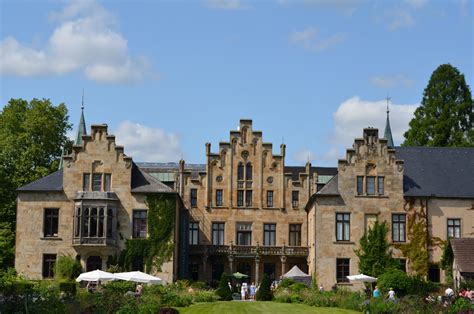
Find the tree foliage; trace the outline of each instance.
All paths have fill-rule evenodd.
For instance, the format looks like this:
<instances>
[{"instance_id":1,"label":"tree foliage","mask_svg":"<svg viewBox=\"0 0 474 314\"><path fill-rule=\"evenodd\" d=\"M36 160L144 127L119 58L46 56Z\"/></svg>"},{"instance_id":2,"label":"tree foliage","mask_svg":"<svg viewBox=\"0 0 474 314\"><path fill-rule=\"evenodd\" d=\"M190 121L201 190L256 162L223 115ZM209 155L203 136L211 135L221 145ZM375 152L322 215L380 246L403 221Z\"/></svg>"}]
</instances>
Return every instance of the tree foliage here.
<instances>
[{"instance_id":1,"label":"tree foliage","mask_svg":"<svg viewBox=\"0 0 474 314\"><path fill-rule=\"evenodd\" d=\"M270 281L268 275L265 273L263 276L262 281L258 290L256 294L256 299L259 301L271 301L273 298L273 294L270 288Z\"/></svg>"},{"instance_id":2,"label":"tree foliage","mask_svg":"<svg viewBox=\"0 0 474 314\"><path fill-rule=\"evenodd\" d=\"M222 273L216 293L220 298L220 299L224 301L228 301L232 300L232 293L230 288L228 284L228 276L224 273Z\"/></svg>"},{"instance_id":3,"label":"tree foliage","mask_svg":"<svg viewBox=\"0 0 474 314\"><path fill-rule=\"evenodd\" d=\"M370 276L377 277L386 271L387 269L396 267L397 263L392 257L392 253L390 249L390 246L386 238L388 233L388 227L386 222L380 223L377 220L371 229L370 227L364 234L360 240L359 244L359 249L355 250L355 252L359 259L359 272Z\"/></svg>"},{"instance_id":4,"label":"tree foliage","mask_svg":"<svg viewBox=\"0 0 474 314\"><path fill-rule=\"evenodd\" d=\"M54 275L55 279L62 280L72 281L78 277L82 271L82 267L79 261L74 258L70 256L64 255L59 255L54 265Z\"/></svg>"},{"instance_id":5,"label":"tree foliage","mask_svg":"<svg viewBox=\"0 0 474 314\"><path fill-rule=\"evenodd\" d=\"M24 185L51 173L57 169L62 148L68 141L65 133L72 128L68 121L67 108L63 103L55 107L48 99L34 99L29 102L22 99L11 99L0 113L0 230L0 269L13 264L16 203L16 189Z\"/></svg>"},{"instance_id":6,"label":"tree foliage","mask_svg":"<svg viewBox=\"0 0 474 314\"><path fill-rule=\"evenodd\" d=\"M474 146L474 134L473 125L474 121L473 102L469 86L466 84L464 76L458 69L448 64L442 64L433 73L427 86L424 91L421 106L416 109L414 118L409 123L410 129L404 134L405 140L402 146L439 146L443 147L452 146Z\"/></svg>"}]
</instances>

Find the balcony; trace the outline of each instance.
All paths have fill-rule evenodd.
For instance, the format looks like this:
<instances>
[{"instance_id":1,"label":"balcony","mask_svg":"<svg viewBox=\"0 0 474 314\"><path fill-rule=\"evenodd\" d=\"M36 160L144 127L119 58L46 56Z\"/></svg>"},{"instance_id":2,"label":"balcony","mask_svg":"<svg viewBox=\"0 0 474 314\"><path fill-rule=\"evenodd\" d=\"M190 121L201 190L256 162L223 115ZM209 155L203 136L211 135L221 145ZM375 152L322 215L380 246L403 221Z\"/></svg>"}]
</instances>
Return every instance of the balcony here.
<instances>
[{"instance_id":1,"label":"balcony","mask_svg":"<svg viewBox=\"0 0 474 314\"><path fill-rule=\"evenodd\" d=\"M116 244L116 240L112 238L98 237L84 237L82 238L77 237L73 238L73 246L115 246Z\"/></svg>"},{"instance_id":2,"label":"balcony","mask_svg":"<svg viewBox=\"0 0 474 314\"><path fill-rule=\"evenodd\" d=\"M261 256L290 256L307 257L309 253L308 247L300 247L278 246L249 246L229 245L231 246L223 245L189 245L189 253L193 255L225 255L248 256L256 256L257 254Z\"/></svg>"}]
</instances>

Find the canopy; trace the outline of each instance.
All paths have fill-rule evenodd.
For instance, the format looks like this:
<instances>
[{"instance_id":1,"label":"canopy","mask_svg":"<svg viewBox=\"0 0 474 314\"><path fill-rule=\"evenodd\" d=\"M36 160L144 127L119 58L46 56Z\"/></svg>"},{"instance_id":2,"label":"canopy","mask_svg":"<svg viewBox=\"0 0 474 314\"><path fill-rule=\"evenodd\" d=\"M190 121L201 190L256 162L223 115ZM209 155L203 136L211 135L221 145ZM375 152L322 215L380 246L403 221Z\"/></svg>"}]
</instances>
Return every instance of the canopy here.
<instances>
[{"instance_id":1,"label":"canopy","mask_svg":"<svg viewBox=\"0 0 474 314\"><path fill-rule=\"evenodd\" d=\"M94 281L92 282L101 281L107 281L114 280L115 278L114 274L99 270L95 270L93 271L92 271L80 274L78 278L76 280L77 282L84 281Z\"/></svg>"},{"instance_id":2,"label":"canopy","mask_svg":"<svg viewBox=\"0 0 474 314\"><path fill-rule=\"evenodd\" d=\"M247 278L248 278L248 275L243 274L239 272L235 272L237 273L233 273L233 277L238 279Z\"/></svg>"},{"instance_id":3,"label":"canopy","mask_svg":"<svg viewBox=\"0 0 474 314\"><path fill-rule=\"evenodd\" d=\"M286 278L307 277L311 277L311 276L305 273L298 268L299 267L295 265L286 273L281 277Z\"/></svg>"},{"instance_id":4,"label":"canopy","mask_svg":"<svg viewBox=\"0 0 474 314\"><path fill-rule=\"evenodd\" d=\"M157 277L138 271L134 271L130 272L126 272L118 273L114 274L116 279L144 283L157 284L161 284L163 283L161 278Z\"/></svg>"},{"instance_id":5,"label":"canopy","mask_svg":"<svg viewBox=\"0 0 474 314\"><path fill-rule=\"evenodd\" d=\"M377 280L377 278L376 278L362 274L357 274L359 275L346 276L350 281L367 282L376 282Z\"/></svg>"}]
</instances>

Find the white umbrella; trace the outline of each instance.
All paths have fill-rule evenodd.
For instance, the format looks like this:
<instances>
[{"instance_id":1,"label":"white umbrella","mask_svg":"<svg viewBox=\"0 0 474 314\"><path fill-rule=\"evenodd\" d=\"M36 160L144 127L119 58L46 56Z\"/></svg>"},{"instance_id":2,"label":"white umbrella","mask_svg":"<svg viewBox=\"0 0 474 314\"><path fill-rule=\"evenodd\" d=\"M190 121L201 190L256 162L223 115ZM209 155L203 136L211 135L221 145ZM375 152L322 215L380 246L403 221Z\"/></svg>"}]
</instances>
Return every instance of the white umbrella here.
<instances>
[{"instance_id":1,"label":"white umbrella","mask_svg":"<svg viewBox=\"0 0 474 314\"><path fill-rule=\"evenodd\" d=\"M138 282L143 283L158 284L162 284L162 279L139 271L133 271L131 272L126 272L118 273L114 274L116 279L120 279L122 280Z\"/></svg>"},{"instance_id":2,"label":"white umbrella","mask_svg":"<svg viewBox=\"0 0 474 314\"><path fill-rule=\"evenodd\" d=\"M115 278L114 274L99 270L95 270L93 271L92 271L80 274L78 278L76 280L77 282L84 281L94 281L92 282L101 281L107 281L114 280Z\"/></svg>"},{"instance_id":3,"label":"white umbrella","mask_svg":"<svg viewBox=\"0 0 474 314\"><path fill-rule=\"evenodd\" d=\"M367 282L376 282L377 280L377 278L376 278L362 274L357 274L359 275L346 276L350 281Z\"/></svg>"}]
</instances>

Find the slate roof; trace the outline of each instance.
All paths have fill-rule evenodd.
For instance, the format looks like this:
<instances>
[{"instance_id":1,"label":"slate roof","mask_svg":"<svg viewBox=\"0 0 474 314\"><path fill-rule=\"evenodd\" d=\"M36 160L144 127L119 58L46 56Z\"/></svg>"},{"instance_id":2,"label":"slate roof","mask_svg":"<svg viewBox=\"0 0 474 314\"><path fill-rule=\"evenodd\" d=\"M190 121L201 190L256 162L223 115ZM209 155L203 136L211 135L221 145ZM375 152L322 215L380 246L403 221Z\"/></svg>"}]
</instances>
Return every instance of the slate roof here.
<instances>
[{"instance_id":1,"label":"slate roof","mask_svg":"<svg viewBox=\"0 0 474 314\"><path fill-rule=\"evenodd\" d=\"M163 183L157 180L142 170L134 164L132 169L131 188L131 193L174 193L174 190ZM63 169L62 169L17 189L17 191L24 192L42 192L55 191L59 192L63 191Z\"/></svg>"},{"instance_id":2,"label":"slate roof","mask_svg":"<svg viewBox=\"0 0 474 314\"><path fill-rule=\"evenodd\" d=\"M310 175L314 174L312 173L316 173L319 175L331 175L333 176L337 174L337 168L333 167L311 167L310 170ZM285 169L285 173L291 173L292 179L294 181L298 181L299 179L299 174L302 173L306 172L306 167L304 166L286 166Z\"/></svg>"},{"instance_id":3,"label":"slate roof","mask_svg":"<svg viewBox=\"0 0 474 314\"><path fill-rule=\"evenodd\" d=\"M404 195L416 197L427 196L431 196L451 198L474 198L474 148L430 147L396 147L396 158L404 161Z\"/></svg>"},{"instance_id":4,"label":"slate roof","mask_svg":"<svg viewBox=\"0 0 474 314\"><path fill-rule=\"evenodd\" d=\"M33 192L38 191L55 191L59 192L63 190L63 173L62 168L44 177L30 183L17 189L19 191L29 191Z\"/></svg>"},{"instance_id":5,"label":"slate roof","mask_svg":"<svg viewBox=\"0 0 474 314\"><path fill-rule=\"evenodd\" d=\"M172 189L163 183L157 180L152 176L142 170L134 163L132 168L131 189L131 193L175 193Z\"/></svg>"},{"instance_id":6,"label":"slate roof","mask_svg":"<svg viewBox=\"0 0 474 314\"><path fill-rule=\"evenodd\" d=\"M474 238L460 238L456 239L452 239L450 240L452 247L456 263L461 273L467 272L470 273L474 273Z\"/></svg>"},{"instance_id":7,"label":"slate roof","mask_svg":"<svg viewBox=\"0 0 474 314\"><path fill-rule=\"evenodd\" d=\"M336 174L331 180L327 182L327 183L321 190L316 193L316 195L327 196L336 196L340 195L338 188L338 175Z\"/></svg>"}]
</instances>

